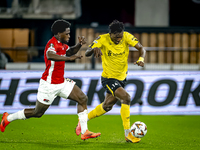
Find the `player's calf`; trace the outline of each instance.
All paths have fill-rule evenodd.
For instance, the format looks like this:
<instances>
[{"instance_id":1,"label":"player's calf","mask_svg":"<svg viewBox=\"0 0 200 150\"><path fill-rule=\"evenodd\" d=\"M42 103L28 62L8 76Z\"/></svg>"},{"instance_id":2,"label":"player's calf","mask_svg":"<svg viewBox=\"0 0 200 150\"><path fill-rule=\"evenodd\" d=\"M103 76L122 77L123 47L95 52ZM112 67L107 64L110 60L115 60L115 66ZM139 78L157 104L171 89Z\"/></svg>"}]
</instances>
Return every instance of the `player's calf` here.
<instances>
[{"instance_id":1,"label":"player's calf","mask_svg":"<svg viewBox=\"0 0 200 150\"><path fill-rule=\"evenodd\" d=\"M32 109L26 109L25 108L24 113L27 119L32 117L39 118L43 116L45 112L46 111L41 110L37 110L34 108Z\"/></svg>"}]
</instances>

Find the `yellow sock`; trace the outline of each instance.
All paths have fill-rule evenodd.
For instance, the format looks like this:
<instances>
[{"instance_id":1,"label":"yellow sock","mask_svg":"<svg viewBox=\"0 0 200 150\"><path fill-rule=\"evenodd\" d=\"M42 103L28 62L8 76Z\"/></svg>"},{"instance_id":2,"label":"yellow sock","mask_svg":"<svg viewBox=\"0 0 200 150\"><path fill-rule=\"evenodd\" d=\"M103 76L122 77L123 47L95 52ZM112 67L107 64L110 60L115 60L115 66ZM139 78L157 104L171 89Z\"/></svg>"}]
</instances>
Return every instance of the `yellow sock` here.
<instances>
[{"instance_id":1,"label":"yellow sock","mask_svg":"<svg viewBox=\"0 0 200 150\"><path fill-rule=\"evenodd\" d=\"M99 104L101 105L96 106L96 108L89 112L88 115L88 119L90 120L94 118L102 115L106 113L106 112L103 108L103 103Z\"/></svg>"},{"instance_id":2,"label":"yellow sock","mask_svg":"<svg viewBox=\"0 0 200 150\"><path fill-rule=\"evenodd\" d=\"M121 104L121 116L123 123L124 128L125 130L130 129L130 105L125 104Z\"/></svg>"}]
</instances>

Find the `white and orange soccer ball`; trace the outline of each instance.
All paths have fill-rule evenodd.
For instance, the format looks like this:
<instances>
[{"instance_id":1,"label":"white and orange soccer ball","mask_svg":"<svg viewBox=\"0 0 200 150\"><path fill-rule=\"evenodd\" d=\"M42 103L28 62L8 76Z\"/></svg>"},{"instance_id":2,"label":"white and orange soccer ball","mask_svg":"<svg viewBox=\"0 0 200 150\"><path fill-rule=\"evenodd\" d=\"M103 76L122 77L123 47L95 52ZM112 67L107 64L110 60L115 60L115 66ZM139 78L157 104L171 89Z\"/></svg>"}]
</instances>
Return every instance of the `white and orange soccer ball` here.
<instances>
[{"instance_id":1,"label":"white and orange soccer ball","mask_svg":"<svg viewBox=\"0 0 200 150\"><path fill-rule=\"evenodd\" d=\"M147 132L147 126L145 125L146 124L140 121L136 121L138 122L133 123L131 127L131 131L133 135L134 136L138 138L141 138L145 136Z\"/></svg>"}]
</instances>

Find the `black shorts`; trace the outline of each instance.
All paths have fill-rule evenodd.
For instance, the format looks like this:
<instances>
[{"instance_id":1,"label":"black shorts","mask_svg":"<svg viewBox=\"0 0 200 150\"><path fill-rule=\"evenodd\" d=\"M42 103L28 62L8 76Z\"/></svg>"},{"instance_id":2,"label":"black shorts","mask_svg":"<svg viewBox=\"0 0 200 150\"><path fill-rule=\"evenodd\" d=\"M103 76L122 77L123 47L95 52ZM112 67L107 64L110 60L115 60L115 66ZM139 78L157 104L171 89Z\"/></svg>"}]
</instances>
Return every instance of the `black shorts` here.
<instances>
[{"instance_id":1,"label":"black shorts","mask_svg":"<svg viewBox=\"0 0 200 150\"><path fill-rule=\"evenodd\" d=\"M112 78L107 78L101 77L101 82L103 87L106 89L107 93L112 94L114 96L116 95L114 94L116 89L120 87L123 87L124 89L124 85L125 86L127 81L126 80L126 79L122 81Z\"/></svg>"}]
</instances>

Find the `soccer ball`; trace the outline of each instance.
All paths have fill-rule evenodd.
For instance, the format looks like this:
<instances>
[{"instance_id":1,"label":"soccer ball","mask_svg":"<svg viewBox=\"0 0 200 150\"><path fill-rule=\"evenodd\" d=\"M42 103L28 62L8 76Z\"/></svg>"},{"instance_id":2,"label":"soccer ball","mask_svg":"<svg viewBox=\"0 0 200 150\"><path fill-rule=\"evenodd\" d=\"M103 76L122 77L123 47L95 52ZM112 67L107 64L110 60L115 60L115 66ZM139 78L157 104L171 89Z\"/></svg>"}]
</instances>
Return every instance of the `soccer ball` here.
<instances>
[{"instance_id":1,"label":"soccer ball","mask_svg":"<svg viewBox=\"0 0 200 150\"><path fill-rule=\"evenodd\" d=\"M138 122L133 123L131 127L131 131L133 135L134 136L138 138L141 138L145 136L147 132L147 126L145 125L146 124L140 121L136 121Z\"/></svg>"}]
</instances>

